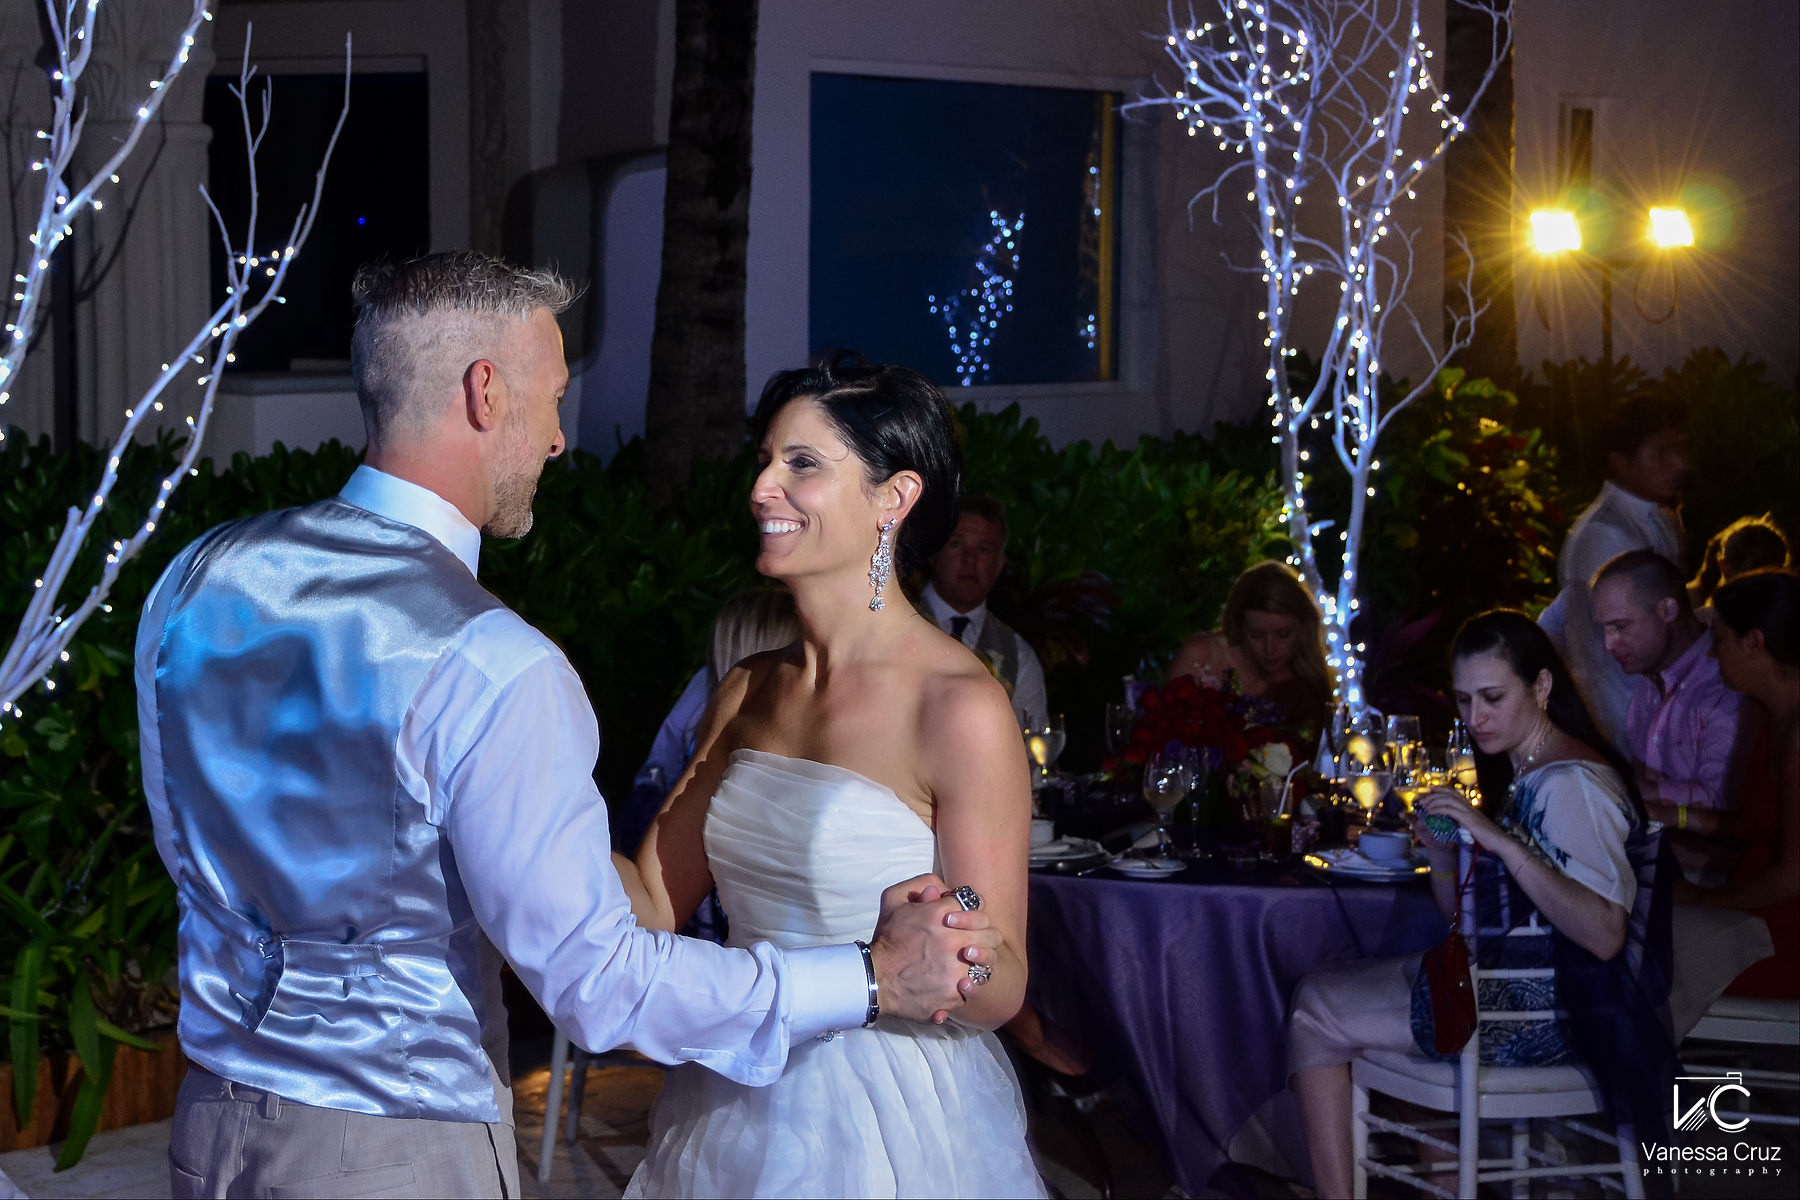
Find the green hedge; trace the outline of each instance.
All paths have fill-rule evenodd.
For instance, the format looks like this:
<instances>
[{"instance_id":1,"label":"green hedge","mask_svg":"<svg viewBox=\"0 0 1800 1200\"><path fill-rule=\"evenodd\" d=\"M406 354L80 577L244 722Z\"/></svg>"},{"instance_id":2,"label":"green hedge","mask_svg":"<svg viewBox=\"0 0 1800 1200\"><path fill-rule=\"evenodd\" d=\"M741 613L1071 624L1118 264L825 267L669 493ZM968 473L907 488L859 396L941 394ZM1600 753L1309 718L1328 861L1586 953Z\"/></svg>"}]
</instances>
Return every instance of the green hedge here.
<instances>
[{"instance_id":1,"label":"green hedge","mask_svg":"<svg viewBox=\"0 0 1800 1200\"><path fill-rule=\"evenodd\" d=\"M218 522L335 493L356 465L358 454L334 442L316 451L237 457L223 469L209 460L178 491L142 555L123 572L106 611L85 625L52 689L36 688L21 701L25 718L0 724L0 996L20 1111L30 1111L39 1048L76 1051L89 1075L65 1159L78 1159L104 1088L114 1045L173 1016L174 893L153 848L140 782L131 654L139 612L152 582L179 548ZM1280 497L1271 480L1218 469L1196 438L1131 451L1077 445L1058 452L1016 412L987 416L964 412L972 482L1010 502L1018 532L1009 596L1039 613L1021 625L1045 642L1052 693L1073 715L1115 693L1119 676L1212 618L1232 575L1269 545ZM578 452L545 471L533 534L522 541L484 546L481 576L488 586L563 646L589 687L605 733L600 780L608 795L623 796L663 714L703 655L706 633L722 599L752 582L756 536L746 508L753 457L701 467L672 510L654 514L637 475L638 452L629 448L609 466ZM84 446L64 455L15 435L0 445L0 628L14 629L71 504L89 495L102 465L99 451ZM176 456L174 443L132 447L120 465L120 484L91 545L101 548L133 527L132 497L149 497ZM91 562L71 580L71 595L90 585L98 570Z\"/></svg>"},{"instance_id":2,"label":"green hedge","mask_svg":"<svg viewBox=\"0 0 1800 1200\"><path fill-rule=\"evenodd\" d=\"M143 555L123 572L108 612L85 626L51 692L36 688L24 699L25 719L0 726L0 997L23 1108L40 1046L77 1051L89 1074L78 1114L97 1115L112 1047L171 1014L174 896L152 846L140 788L131 651L139 611L150 585L179 548L218 522L335 493L359 457L336 442L317 450L204 463L177 493ZM1100 712L1129 671L1153 676L1182 637L1214 624L1233 575L1254 560L1287 554L1272 448L1258 423L1125 447L1082 443L1057 449L1016 409L984 414L963 409L968 488L1003 500L1012 526L1011 565L991 602L1041 649L1053 709L1066 713L1071 742L1063 762L1080 767L1098 759ZM578 452L546 470L529 538L483 546L482 581L563 647L587 684L603 726L602 791L622 798L662 716L702 657L707 629L722 599L754 581L755 532L746 512L753 457L701 467L669 511L653 512L641 481L641 446L634 443L607 465ZM1423 710L1442 672L1442 641L1460 617L1493 603L1541 604L1553 585L1553 555L1572 509L1550 451L1534 430L1515 428L1517 401L1489 384L1446 372L1436 399L1424 398L1390 430L1365 552L1374 701ZM71 505L89 496L102 461L90 446L61 456L15 435L0 446L0 630L12 631ZM1734 416L1695 439L1701 476L1747 471L1758 481L1793 478L1792 392L1765 397L1750 366L1693 366ZM149 497L176 454L167 442L130 450L97 547L133 526L132 497ZM1768 412L1786 413L1783 440L1745 465L1733 429L1759 428ZM64 1158L79 1158L85 1137L72 1136ZM1329 474L1314 504L1331 505Z\"/></svg>"}]
</instances>

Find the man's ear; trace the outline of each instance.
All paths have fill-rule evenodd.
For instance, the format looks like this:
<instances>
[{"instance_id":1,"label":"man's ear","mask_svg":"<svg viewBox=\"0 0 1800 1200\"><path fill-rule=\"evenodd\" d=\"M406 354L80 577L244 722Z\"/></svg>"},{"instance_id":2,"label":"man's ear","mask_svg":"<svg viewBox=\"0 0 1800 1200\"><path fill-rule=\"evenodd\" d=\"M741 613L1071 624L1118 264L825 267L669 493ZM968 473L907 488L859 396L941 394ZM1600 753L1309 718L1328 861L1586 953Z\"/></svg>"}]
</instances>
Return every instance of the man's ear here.
<instances>
[{"instance_id":1,"label":"man's ear","mask_svg":"<svg viewBox=\"0 0 1800 1200\"><path fill-rule=\"evenodd\" d=\"M1674 598L1665 596L1658 600L1655 607L1656 616L1665 624L1672 624L1677 618L1679 611L1679 606Z\"/></svg>"},{"instance_id":2,"label":"man's ear","mask_svg":"<svg viewBox=\"0 0 1800 1200\"><path fill-rule=\"evenodd\" d=\"M1744 634L1740 639L1741 644L1748 650L1761 654L1766 653L1766 641L1763 629L1753 627Z\"/></svg>"},{"instance_id":3,"label":"man's ear","mask_svg":"<svg viewBox=\"0 0 1800 1200\"><path fill-rule=\"evenodd\" d=\"M493 361L484 358L475 360L465 370L462 380L462 387L467 419L471 427L481 432L492 432L498 429L505 416L507 400L506 389L498 368Z\"/></svg>"}]
</instances>

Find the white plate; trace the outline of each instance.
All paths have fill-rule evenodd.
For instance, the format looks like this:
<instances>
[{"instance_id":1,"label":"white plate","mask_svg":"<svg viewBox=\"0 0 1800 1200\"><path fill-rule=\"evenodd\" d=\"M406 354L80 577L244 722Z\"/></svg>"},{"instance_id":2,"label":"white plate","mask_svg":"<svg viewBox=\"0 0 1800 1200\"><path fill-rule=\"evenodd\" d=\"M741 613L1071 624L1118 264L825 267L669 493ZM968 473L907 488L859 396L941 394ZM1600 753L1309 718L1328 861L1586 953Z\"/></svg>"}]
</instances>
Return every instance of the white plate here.
<instances>
[{"instance_id":1,"label":"white plate","mask_svg":"<svg viewBox=\"0 0 1800 1200\"><path fill-rule=\"evenodd\" d=\"M1098 843L1087 839L1073 838L1064 838L1029 850L1029 858L1032 863L1041 865L1046 863L1069 859L1091 857L1103 853Z\"/></svg>"},{"instance_id":2,"label":"white plate","mask_svg":"<svg viewBox=\"0 0 1800 1200\"><path fill-rule=\"evenodd\" d=\"M1422 852L1416 852L1410 859L1402 861L1376 861L1354 849L1338 848L1310 853L1304 858L1308 866L1334 874L1361 879L1385 881L1397 881L1428 873L1428 862Z\"/></svg>"},{"instance_id":3,"label":"white plate","mask_svg":"<svg viewBox=\"0 0 1800 1200\"><path fill-rule=\"evenodd\" d=\"M1108 865L1109 869L1133 878L1164 878L1185 871L1185 864L1177 861L1162 859L1153 860L1129 858L1114 858Z\"/></svg>"}]
</instances>

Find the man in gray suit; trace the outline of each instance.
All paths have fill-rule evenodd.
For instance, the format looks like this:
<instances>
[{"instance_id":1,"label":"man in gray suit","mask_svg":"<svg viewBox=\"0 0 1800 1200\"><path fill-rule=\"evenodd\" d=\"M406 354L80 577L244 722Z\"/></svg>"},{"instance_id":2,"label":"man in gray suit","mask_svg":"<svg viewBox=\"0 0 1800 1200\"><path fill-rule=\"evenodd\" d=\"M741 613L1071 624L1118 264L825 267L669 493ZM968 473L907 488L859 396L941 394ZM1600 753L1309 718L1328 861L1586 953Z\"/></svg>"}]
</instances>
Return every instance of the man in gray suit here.
<instances>
[{"instance_id":1,"label":"man in gray suit","mask_svg":"<svg viewBox=\"0 0 1800 1200\"><path fill-rule=\"evenodd\" d=\"M1008 532L1003 505L989 496L970 496L963 499L958 525L943 548L930 560L930 578L921 595L925 608L940 627L975 652L1008 689L1017 719L1042 725L1048 715L1043 669L1034 651L1025 638L988 611L986 601L1005 567Z\"/></svg>"},{"instance_id":2,"label":"man in gray suit","mask_svg":"<svg viewBox=\"0 0 1800 1200\"><path fill-rule=\"evenodd\" d=\"M160 855L179 886L180 1043L193 1065L181 1090L169 1148L174 1195L517 1196L518 1181L499 969L503 958L563 1031L593 1050L628 1043L660 1062L696 1062L753 1086L778 1077L791 1043L891 1016L941 1020L972 987L970 964L991 964L997 935L929 876L888 888L871 942L801 949L732 949L639 929L609 856L606 808L592 781L600 734L581 682L560 650L476 582L481 535L522 537L543 465L565 447L557 409L568 380L556 318L573 294L557 276L458 251L359 272L352 363L369 433L367 458L337 497L220 526L184 549L151 592L138 636L137 671L144 782Z\"/></svg>"}]
</instances>

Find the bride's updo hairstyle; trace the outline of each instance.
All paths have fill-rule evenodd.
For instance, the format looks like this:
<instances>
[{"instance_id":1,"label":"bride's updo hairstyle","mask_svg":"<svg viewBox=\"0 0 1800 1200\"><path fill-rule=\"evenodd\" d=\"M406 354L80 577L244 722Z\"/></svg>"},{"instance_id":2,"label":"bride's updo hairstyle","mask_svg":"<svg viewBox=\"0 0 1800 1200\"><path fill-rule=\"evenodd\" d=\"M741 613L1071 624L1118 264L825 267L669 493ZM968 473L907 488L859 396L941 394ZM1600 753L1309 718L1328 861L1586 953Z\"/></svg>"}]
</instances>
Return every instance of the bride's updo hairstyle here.
<instances>
[{"instance_id":1,"label":"bride's updo hairstyle","mask_svg":"<svg viewBox=\"0 0 1800 1200\"><path fill-rule=\"evenodd\" d=\"M947 542L958 521L963 469L960 438L952 410L939 389L917 371L896 365L820 365L776 373L764 387L753 417L754 435L760 444L776 414L796 398L816 401L833 429L863 465L868 485L877 486L905 469L918 473L923 483L921 494L896 534L896 559L901 575L918 569Z\"/></svg>"}]
</instances>

